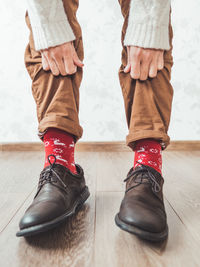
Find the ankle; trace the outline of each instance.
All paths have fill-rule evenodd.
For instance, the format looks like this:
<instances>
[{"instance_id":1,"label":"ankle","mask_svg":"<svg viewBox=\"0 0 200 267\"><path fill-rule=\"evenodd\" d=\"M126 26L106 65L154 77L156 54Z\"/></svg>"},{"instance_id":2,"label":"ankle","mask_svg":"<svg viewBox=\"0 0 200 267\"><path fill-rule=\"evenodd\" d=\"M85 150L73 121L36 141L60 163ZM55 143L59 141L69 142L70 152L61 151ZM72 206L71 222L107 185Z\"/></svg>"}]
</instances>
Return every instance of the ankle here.
<instances>
[{"instance_id":1,"label":"ankle","mask_svg":"<svg viewBox=\"0 0 200 267\"><path fill-rule=\"evenodd\" d=\"M153 139L141 139L136 142L135 149L134 168L140 165L140 163L147 165L153 168L157 171L162 175L162 170L161 172L162 167L162 163L161 146L159 142Z\"/></svg>"},{"instance_id":2,"label":"ankle","mask_svg":"<svg viewBox=\"0 0 200 267\"><path fill-rule=\"evenodd\" d=\"M54 128L48 128L48 129L44 136L43 140L45 148L45 162L44 167L46 167L50 164L48 160L48 155L52 154L55 155L57 164L60 164L67 168L73 173L77 173L75 163L74 156L74 152L75 144L73 135L62 130Z\"/></svg>"}]
</instances>

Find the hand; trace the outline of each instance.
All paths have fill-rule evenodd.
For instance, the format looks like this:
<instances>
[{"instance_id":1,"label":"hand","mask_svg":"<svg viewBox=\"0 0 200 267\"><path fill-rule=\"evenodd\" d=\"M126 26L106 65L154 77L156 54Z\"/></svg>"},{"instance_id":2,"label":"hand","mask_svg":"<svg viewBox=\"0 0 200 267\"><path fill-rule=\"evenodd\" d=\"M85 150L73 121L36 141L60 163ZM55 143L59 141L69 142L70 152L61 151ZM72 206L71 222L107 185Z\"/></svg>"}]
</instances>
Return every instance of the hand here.
<instances>
[{"instance_id":1,"label":"hand","mask_svg":"<svg viewBox=\"0 0 200 267\"><path fill-rule=\"evenodd\" d=\"M78 57L74 47L73 42L67 42L58 46L52 47L51 47L47 49L41 50L42 60L42 65L44 70L46 71L51 70L52 74L56 76L60 74L64 76L74 74L77 70L77 66L81 67L85 66L84 65Z\"/></svg>"},{"instance_id":2,"label":"hand","mask_svg":"<svg viewBox=\"0 0 200 267\"><path fill-rule=\"evenodd\" d=\"M130 72L130 76L134 79L139 79L143 81L145 81L148 77L153 78L157 76L158 71L163 69L164 65L164 50L150 49L143 48L134 46L127 46L128 60L127 65L124 70L125 74L126 73Z\"/></svg>"}]
</instances>

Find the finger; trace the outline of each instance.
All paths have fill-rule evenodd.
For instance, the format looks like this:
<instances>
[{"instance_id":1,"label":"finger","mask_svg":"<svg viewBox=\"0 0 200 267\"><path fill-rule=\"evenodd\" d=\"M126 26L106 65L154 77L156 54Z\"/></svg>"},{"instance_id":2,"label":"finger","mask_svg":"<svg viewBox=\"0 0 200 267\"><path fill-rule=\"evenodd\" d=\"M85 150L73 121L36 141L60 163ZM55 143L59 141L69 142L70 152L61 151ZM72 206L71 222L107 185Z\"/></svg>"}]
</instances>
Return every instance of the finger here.
<instances>
[{"instance_id":1,"label":"finger","mask_svg":"<svg viewBox=\"0 0 200 267\"><path fill-rule=\"evenodd\" d=\"M50 57L48 57L48 61L51 71L53 75L58 76L60 73L58 68L54 60Z\"/></svg>"},{"instance_id":2,"label":"finger","mask_svg":"<svg viewBox=\"0 0 200 267\"><path fill-rule=\"evenodd\" d=\"M149 77L151 78L155 78L157 76L158 66L158 56L155 56L151 63L150 62L149 73Z\"/></svg>"},{"instance_id":3,"label":"finger","mask_svg":"<svg viewBox=\"0 0 200 267\"><path fill-rule=\"evenodd\" d=\"M58 69L59 69L60 74L64 76L68 74L67 73L65 67L64 62L62 58L57 58L55 61L56 64Z\"/></svg>"},{"instance_id":4,"label":"finger","mask_svg":"<svg viewBox=\"0 0 200 267\"><path fill-rule=\"evenodd\" d=\"M82 61L78 58L78 56L74 58L73 57L74 64L80 67L83 67L84 65Z\"/></svg>"},{"instance_id":5,"label":"finger","mask_svg":"<svg viewBox=\"0 0 200 267\"><path fill-rule=\"evenodd\" d=\"M66 56L64 56L64 61L65 69L67 73L67 74L71 75L69 74L74 74L77 70L77 66L75 66L73 61L72 57Z\"/></svg>"},{"instance_id":6,"label":"finger","mask_svg":"<svg viewBox=\"0 0 200 267\"><path fill-rule=\"evenodd\" d=\"M130 72L131 68L131 64L129 62L125 68L124 69L125 74L126 73Z\"/></svg>"},{"instance_id":7,"label":"finger","mask_svg":"<svg viewBox=\"0 0 200 267\"><path fill-rule=\"evenodd\" d=\"M74 64L80 67L83 67L84 65L84 64L78 57L76 53L73 58L73 60Z\"/></svg>"},{"instance_id":8,"label":"finger","mask_svg":"<svg viewBox=\"0 0 200 267\"><path fill-rule=\"evenodd\" d=\"M158 56L158 64L157 62L158 66L158 70L162 70L164 67L164 53L165 52L161 51Z\"/></svg>"},{"instance_id":9,"label":"finger","mask_svg":"<svg viewBox=\"0 0 200 267\"><path fill-rule=\"evenodd\" d=\"M144 81L148 78L149 68L149 64L151 64L147 61L142 61L141 64L140 79L140 80Z\"/></svg>"},{"instance_id":10,"label":"finger","mask_svg":"<svg viewBox=\"0 0 200 267\"><path fill-rule=\"evenodd\" d=\"M74 64L80 67L83 67L84 65L84 64L79 58L75 49L73 45L72 44L73 53L72 51L73 60Z\"/></svg>"},{"instance_id":11,"label":"finger","mask_svg":"<svg viewBox=\"0 0 200 267\"><path fill-rule=\"evenodd\" d=\"M46 71L50 70L50 67L48 61L43 53L42 54L42 65L44 70Z\"/></svg>"},{"instance_id":12,"label":"finger","mask_svg":"<svg viewBox=\"0 0 200 267\"><path fill-rule=\"evenodd\" d=\"M131 63L131 70L130 74L133 79L138 79L140 78L141 66L139 58L138 60L133 60Z\"/></svg>"},{"instance_id":13,"label":"finger","mask_svg":"<svg viewBox=\"0 0 200 267\"><path fill-rule=\"evenodd\" d=\"M124 67L124 72L127 73L131 71L130 57L130 48L131 47L127 46L127 64L125 68Z\"/></svg>"}]
</instances>

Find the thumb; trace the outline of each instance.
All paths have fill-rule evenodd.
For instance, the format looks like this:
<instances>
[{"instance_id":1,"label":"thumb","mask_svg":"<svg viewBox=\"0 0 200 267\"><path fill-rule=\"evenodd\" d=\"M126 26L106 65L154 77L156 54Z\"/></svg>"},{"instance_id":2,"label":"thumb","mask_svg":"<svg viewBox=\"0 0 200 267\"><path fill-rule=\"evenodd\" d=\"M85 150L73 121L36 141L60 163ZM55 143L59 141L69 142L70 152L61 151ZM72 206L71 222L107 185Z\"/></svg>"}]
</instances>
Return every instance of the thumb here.
<instances>
[{"instance_id":1,"label":"thumb","mask_svg":"<svg viewBox=\"0 0 200 267\"><path fill-rule=\"evenodd\" d=\"M127 64L125 68L124 67L124 71L125 73L130 72L131 68L130 59L130 47L129 46L125 47L127 48Z\"/></svg>"}]
</instances>

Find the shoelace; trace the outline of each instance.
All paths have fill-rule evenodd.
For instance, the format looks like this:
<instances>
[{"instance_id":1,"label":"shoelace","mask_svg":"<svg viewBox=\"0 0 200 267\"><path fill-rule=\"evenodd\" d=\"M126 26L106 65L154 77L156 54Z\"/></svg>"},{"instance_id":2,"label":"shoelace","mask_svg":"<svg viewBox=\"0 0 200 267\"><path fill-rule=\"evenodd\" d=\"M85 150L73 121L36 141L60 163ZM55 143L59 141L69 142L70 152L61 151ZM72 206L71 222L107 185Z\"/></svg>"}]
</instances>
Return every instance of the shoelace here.
<instances>
[{"instance_id":1,"label":"shoelace","mask_svg":"<svg viewBox=\"0 0 200 267\"><path fill-rule=\"evenodd\" d=\"M42 172L39 182L40 189L45 183L49 182L50 184L52 181L52 174L54 174L63 186L65 189L67 186L65 184L53 168L54 168L56 161L56 156L53 154L49 154L47 158L50 164L50 168L43 173ZM55 162L51 163L50 158L51 156L54 157L54 161ZM55 182L57 182L56 180Z\"/></svg>"},{"instance_id":2,"label":"shoelace","mask_svg":"<svg viewBox=\"0 0 200 267\"><path fill-rule=\"evenodd\" d=\"M138 186L143 183L143 179L148 179L149 183L151 183L152 187L152 190L156 193L160 191L161 189L160 185L159 184L156 180L156 178L148 168L143 164L137 161L143 168L135 170L128 175L126 179L124 179L124 182L126 182L130 179L133 178L136 185L132 186L126 190L126 193L132 189ZM145 178L142 174L140 181L137 181L136 179L138 175L139 174L144 172L144 168L145 169L147 175L145 175Z\"/></svg>"}]
</instances>

